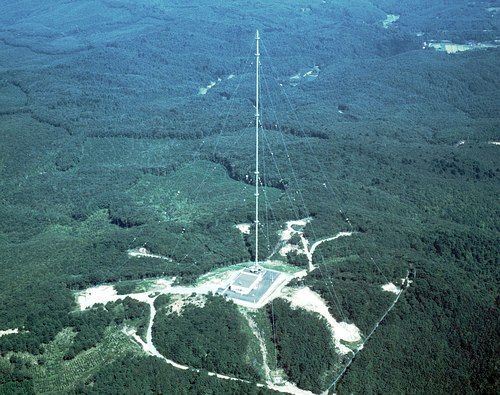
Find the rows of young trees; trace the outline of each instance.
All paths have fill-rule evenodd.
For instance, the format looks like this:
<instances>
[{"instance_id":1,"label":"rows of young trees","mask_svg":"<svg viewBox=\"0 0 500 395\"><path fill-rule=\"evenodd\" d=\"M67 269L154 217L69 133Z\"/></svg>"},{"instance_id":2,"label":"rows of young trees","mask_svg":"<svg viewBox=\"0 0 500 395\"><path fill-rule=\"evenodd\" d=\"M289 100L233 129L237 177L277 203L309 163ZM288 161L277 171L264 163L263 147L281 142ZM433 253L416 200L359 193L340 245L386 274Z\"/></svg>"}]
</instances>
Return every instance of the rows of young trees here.
<instances>
[{"instance_id":1,"label":"rows of young trees","mask_svg":"<svg viewBox=\"0 0 500 395\"><path fill-rule=\"evenodd\" d=\"M114 302L109 302L104 306L100 304L90 309L80 312L76 312L71 315L69 325L76 331L76 335L73 339L72 343L63 358L68 360L73 358L81 352L96 346L103 338L105 330L112 324L116 325L120 325L127 321L128 325L136 327L138 335L144 335L148 323L149 309L145 304L127 296L125 299Z\"/></svg>"}]
</instances>

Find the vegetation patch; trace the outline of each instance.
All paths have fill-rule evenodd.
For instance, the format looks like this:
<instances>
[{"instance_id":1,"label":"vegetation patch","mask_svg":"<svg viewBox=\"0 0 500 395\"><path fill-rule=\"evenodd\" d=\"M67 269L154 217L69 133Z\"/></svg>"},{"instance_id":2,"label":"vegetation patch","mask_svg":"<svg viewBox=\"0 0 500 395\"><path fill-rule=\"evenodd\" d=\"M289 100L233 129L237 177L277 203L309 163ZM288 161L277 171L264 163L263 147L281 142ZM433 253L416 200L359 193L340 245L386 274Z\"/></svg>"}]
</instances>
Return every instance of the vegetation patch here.
<instances>
[{"instance_id":1,"label":"vegetation patch","mask_svg":"<svg viewBox=\"0 0 500 395\"><path fill-rule=\"evenodd\" d=\"M123 281L125 282L120 282L113 285L113 286L116 291L118 295L126 295L131 293L135 293L137 285L135 281Z\"/></svg>"},{"instance_id":2,"label":"vegetation patch","mask_svg":"<svg viewBox=\"0 0 500 395\"><path fill-rule=\"evenodd\" d=\"M180 314L168 314L161 310L157 314L153 328L153 341L159 351L166 357L184 365L190 366L249 380L256 380L261 379L255 366L253 358L249 357L250 344L255 341L247 329L248 324L234 303L225 300L221 297L208 296L205 305L201 308L192 304L185 305Z\"/></svg>"},{"instance_id":3,"label":"vegetation patch","mask_svg":"<svg viewBox=\"0 0 500 395\"><path fill-rule=\"evenodd\" d=\"M120 358L104 367L83 385L79 387L85 394L119 394L126 390L129 393L143 393L145 388L156 393L162 393L176 395L201 394L230 394L265 395L278 394L280 393L264 388L257 388L255 384L236 381L219 379L213 376L209 376L206 371L182 370L176 369L157 358L130 354Z\"/></svg>"},{"instance_id":4,"label":"vegetation patch","mask_svg":"<svg viewBox=\"0 0 500 395\"><path fill-rule=\"evenodd\" d=\"M73 313L70 320L70 325L74 327L76 335L72 343L64 356L64 360L70 360L82 352L96 346L102 340L106 330L111 324L118 326L125 323L129 326L133 326L137 329L137 333L142 336L145 332L149 316L149 309L145 308L145 304L129 297L124 298L126 299L108 303L104 306L100 304L90 309L80 312Z\"/></svg>"},{"instance_id":5,"label":"vegetation patch","mask_svg":"<svg viewBox=\"0 0 500 395\"><path fill-rule=\"evenodd\" d=\"M0 330L19 327L19 333L0 337L0 393L118 393L151 391L158 393L267 393L247 384L220 380L202 373L177 371L156 359L132 356L142 350L120 331L125 323L145 332L146 306L108 305L110 311L75 312L74 291L96 285L176 276L178 283L196 283L202 274L253 259L254 235L244 236L233 225L254 222L254 157L255 69L252 25L265 25L261 32L262 55L261 228L260 259L270 255L277 243L277 231L285 221L311 217L303 232L311 243L345 230L358 234L319 245L314 254L315 271L297 282L320 293L336 319L356 324L367 334L396 296L379 288L390 281L398 287L408 268L414 268L415 280L352 363L338 385L338 393L499 393L498 374L498 205L500 168L498 158L500 141L498 47L452 55L422 48L423 42L486 43L498 39L497 11L484 2L446 1L312 1L303 9L295 1L274 2L257 7L252 3L209 0L186 6L183 2L134 1L118 2L80 0L77 7L53 0L26 11L25 2L2 2L0 48L2 56L0 95ZM215 367L242 377L261 377L252 364L256 352L230 344L238 358L220 357L228 365ZM197 366L203 366L211 348L200 338L191 339L201 353L180 342ZM201 332L174 314L159 334L183 327L175 339ZM231 327L243 341L251 342L233 307L218 302L232 317ZM148 257L132 258L126 253L142 246L173 261ZM297 349L294 374L308 370L308 354ZM291 85L292 75L312 68L321 72ZM402 16L396 24L382 28L387 13ZM204 315L200 307L186 308L193 322ZM288 258L300 266L280 266L290 271L302 269L300 255ZM269 342L271 321L264 323L255 318ZM204 96L196 94L211 81L218 81ZM210 330L225 333L219 322L211 322ZM322 384L312 376L305 378L311 388ZM212 307L212 317L230 318ZM157 298L159 308L171 302ZM215 340L216 350L227 350Z\"/></svg>"},{"instance_id":6,"label":"vegetation patch","mask_svg":"<svg viewBox=\"0 0 500 395\"><path fill-rule=\"evenodd\" d=\"M294 382L301 388L318 393L325 389L329 377L339 361L326 321L316 314L300 309L292 309L289 303L277 298L272 304L267 306L267 312L272 325L272 340L277 350L277 356L278 366L284 369L290 381Z\"/></svg>"}]
</instances>

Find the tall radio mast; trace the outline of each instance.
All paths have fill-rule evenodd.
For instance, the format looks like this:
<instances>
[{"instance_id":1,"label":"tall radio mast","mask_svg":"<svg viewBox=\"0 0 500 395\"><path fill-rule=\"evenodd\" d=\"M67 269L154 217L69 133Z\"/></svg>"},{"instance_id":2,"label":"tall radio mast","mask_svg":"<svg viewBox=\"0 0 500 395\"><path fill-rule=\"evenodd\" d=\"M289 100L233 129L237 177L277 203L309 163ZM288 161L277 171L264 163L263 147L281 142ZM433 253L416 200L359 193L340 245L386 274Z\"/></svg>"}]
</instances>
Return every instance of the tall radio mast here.
<instances>
[{"instance_id":1,"label":"tall radio mast","mask_svg":"<svg viewBox=\"0 0 500 395\"><path fill-rule=\"evenodd\" d=\"M256 34L256 91L255 106L256 110L255 117L255 136L256 140L255 147L255 265L254 269L258 269L259 243L259 180L260 182L259 173L259 128L260 124L259 101L259 63L260 59L259 46L259 41L260 39L259 32L257 29Z\"/></svg>"}]
</instances>

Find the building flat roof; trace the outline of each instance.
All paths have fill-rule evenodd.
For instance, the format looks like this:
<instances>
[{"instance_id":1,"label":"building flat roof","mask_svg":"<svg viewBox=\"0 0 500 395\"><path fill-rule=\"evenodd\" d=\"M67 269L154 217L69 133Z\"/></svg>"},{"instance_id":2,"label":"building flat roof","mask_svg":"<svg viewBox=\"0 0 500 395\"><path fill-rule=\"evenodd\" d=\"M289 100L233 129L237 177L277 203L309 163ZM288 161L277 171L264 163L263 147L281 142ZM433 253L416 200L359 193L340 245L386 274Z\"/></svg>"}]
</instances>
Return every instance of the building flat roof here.
<instances>
[{"instance_id":1,"label":"building flat roof","mask_svg":"<svg viewBox=\"0 0 500 395\"><path fill-rule=\"evenodd\" d=\"M252 273L246 271L242 271L237 277L234 281L233 284L246 288L250 288L258 279L260 275Z\"/></svg>"},{"instance_id":2,"label":"building flat roof","mask_svg":"<svg viewBox=\"0 0 500 395\"><path fill-rule=\"evenodd\" d=\"M258 273L249 272L248 269L242 271L231 284L240 287L244 286L237 283L239 276L244 275L244 278L253 282L246 282L245 285L249 284L248 287L249 292L244 294L231 290L230 286L223 290L221 290L221 294L242 305L254 308L258 306L268 293L273 291L278 286L282 286L286 283L282 281L282 275L280 272L268 269L262 269L262 271ZM252 287L256 281L258 281L258 285Z\"/></svg>"}]
</instances>

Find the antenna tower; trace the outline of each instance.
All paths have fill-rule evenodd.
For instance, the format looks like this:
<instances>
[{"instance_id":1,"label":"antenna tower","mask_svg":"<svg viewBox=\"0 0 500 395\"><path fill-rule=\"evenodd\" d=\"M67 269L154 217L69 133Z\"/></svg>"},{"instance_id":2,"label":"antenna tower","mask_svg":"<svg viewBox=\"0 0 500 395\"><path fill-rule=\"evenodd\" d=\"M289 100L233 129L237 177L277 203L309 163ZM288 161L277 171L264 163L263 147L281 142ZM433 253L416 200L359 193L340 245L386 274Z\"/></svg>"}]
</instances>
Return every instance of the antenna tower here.
<instances>
[{"instance_id":1,"label":"antenna tower","mask_svg":"<svg viewBox=\"0 0 500 395\"><path fill-rule=\"evenodd\" d=\"M259 45L260 35L258 29L256 32L256 93L255 106L256 110L255 117L255 136L256 140L255 145L255 262L254 269L257 271L258 267L259 239L259 168L259 128L260 124L259 101L259 64L260 60Z\"/></svg>"}]
</instances>

